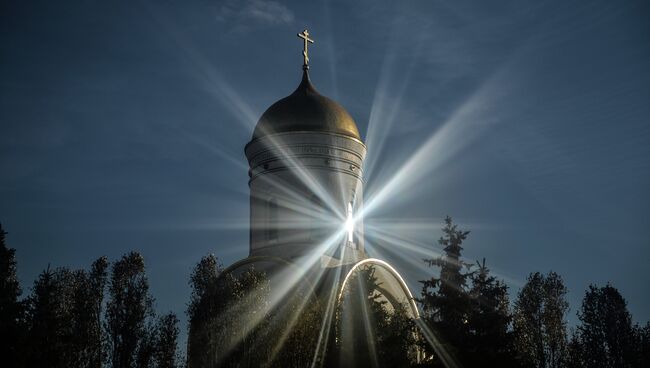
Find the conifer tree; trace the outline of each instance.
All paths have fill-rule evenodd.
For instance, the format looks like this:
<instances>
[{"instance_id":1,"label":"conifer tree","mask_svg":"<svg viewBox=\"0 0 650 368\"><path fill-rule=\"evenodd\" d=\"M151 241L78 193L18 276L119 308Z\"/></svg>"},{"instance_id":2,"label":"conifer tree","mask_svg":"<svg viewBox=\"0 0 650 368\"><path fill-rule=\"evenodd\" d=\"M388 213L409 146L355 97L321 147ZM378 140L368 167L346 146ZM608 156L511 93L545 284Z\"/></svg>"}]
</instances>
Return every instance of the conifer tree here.
<instances>
[{"instance_id":1,"label":"conifer tree","mask_svg":"<svg viewBox=\"0 0 650 368\"><path fill-rule=\"evenodd\" d=\"M472 265L465 263L461 260L462 244L470 232L461 230L452 221L451 217L447 216L444 221L443 234L438 241L445 252L444 256L424 260L427 265L440 267L440 275L438 279L434 276L427 280L421 281L423 285L419 301L422 307L422 319L428 325L430 329L437 332L442 345L441 349L456 359L464 355L469 334L468 321L471 306L468 291L468 282L471 276L469 269ZM423 347L426 356L435 356L435 351L426 343ZM464 267L468 271L463 271Z\"/></svg>"},{"instance_id":2,"label":"conifer tree","mask_svg":"<svg viewBox=\"0 0 650 368\"><path fill-rule=\"evenodd\" d=\"M510 344L511 337L509 331L511 319L509 307L508 289L504 282L491 275L484 258L482 263L477 262L478 270L471 275L471 286L469 293L471 304L468 322L470 336L468 353L464 360L467 366L510 366L514 364L511 357Z\"/></svg>"},{"instance_id":3,"label":"conifer tree","mask_svg":"<svg viewBox=\"0 0 650 368\"><path fill-rule=\"evenodd\" d=\"M21 295L21 291L17 276L15 253L15 249L7 247L5 242L7 234L0 223L0 355L3 361L10 366L18 365L21 360L21 352L19 351L23 340L23 328L24 306L18 299Z\"/></svg>"}]
</instances>

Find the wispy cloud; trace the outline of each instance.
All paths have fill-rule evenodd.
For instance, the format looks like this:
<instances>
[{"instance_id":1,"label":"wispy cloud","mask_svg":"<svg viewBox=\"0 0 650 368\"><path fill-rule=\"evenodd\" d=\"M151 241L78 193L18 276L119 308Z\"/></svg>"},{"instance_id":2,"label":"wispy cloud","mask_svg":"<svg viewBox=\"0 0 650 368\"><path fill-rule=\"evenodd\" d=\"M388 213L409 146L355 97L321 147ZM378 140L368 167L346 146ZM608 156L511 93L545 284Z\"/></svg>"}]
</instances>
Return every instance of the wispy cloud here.
<instances>
[{"instance_id":1,"label":"wispy cloud","mask_svg":"<svg viewBox=\"0 0 650 368\"><path fill-rule=\"evenodd\" d=\"M248 0L244 1L228 1L217 10L217 20L221 22L244 24L249 26L256 25L271 26L275 25L290 24L294 21L294 14L289 8L278 2L270 0Z\"/></svg>"}]
</instances>

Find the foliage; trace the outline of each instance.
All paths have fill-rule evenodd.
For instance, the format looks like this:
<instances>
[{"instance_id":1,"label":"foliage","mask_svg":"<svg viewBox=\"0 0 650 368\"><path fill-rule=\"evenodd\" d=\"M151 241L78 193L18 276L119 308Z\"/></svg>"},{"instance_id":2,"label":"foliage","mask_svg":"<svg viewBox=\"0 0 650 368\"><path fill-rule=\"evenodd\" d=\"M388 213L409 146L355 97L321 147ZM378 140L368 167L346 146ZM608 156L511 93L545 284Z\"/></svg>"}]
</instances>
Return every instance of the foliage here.
<instances>
[{"instance_id":1,"label":"foliage","mask_svg":"<svg viewBox=\"0 0 650 368\"><path fill-rule=\"evenodd\" d=\"M74 337L72 327L73 317L72 312L73 308L72 303L74 292L74 275L70 270L63 268L53 270L49 269L42 272L34 283L32 294L28 300L28 320L30 321L28 333L26 355L28 366L37 367L43 366L56 367L66 367L68 362L74 359L75 346L73 341Z\"/></svg>"},{"instance_id":2,"label":"foliage","mask_svg":"<svg viewBox=\"0 0 650 368\"><path fill-rule=\"evenodd\" d=\"M0 355L4 361L9 365L17 365L21 361L20 352L20 347L23 340L24 310L24 305L18 299L22 292L18 281L16 268L15 249L6 247L5 238L7 234L0 223Z\"/></svg>"},{"instance_id":3,"label":"foliage","mask_svg":"<svg viewBox=\"0 0 650 368\"><path fill-rule=\"evenodd\" d=\"M647 365L650 361L650 322L646 322L646 324L642 327L638 325L635 326L635 343L636 347L635 351L636 353L635 366L642 367Z\"/></svg>"},{"instance_id":4,"label":"foliage","mask_svg":"<svg viewBox=\"0 0 650 368\"><path fill-rule=\"evenodd\" d=\"M109 264L107 257L102 257L94 261L89 272L81 270L75 272L75 283L73 322L73 334L75 338L77 347L76 362L75 366L88 368L97 367L101 367L103 357L102 352L102 327L101 323L102 307L107 279L107 273Z\"/></svg>"},{"instance_id":5,"label":"foliage","mask_svg":"<svg viewBox=\"0 0 650 368\"><path fill-rule=\"evenodd\" d=\"M155 348L154 358L157 368L177 368L177 342L179 334L179 330L178 325L179 321L174 313L169 313L160 317L159 318L156 327L157 338L154 344Z\"/></svg>"},{"instance_id":6,"label":"foliage","mask_svg":"<svg viewBox=\"0 0 650 368\"><path fill-rule=\"evenodd\" d=\"M109 263L107 257L101 257L94 261L88 270L72 270L66 267L48 268L39 274L32 287L31 294L23 301L17 300L21 292L16 274L15 250L7 248L5 242L6 233L0 226L0 330L3 367L46 367L101 368L105 362L114 367L152 367L171 368L177 366L176 348L179 331L177 317L171 313L160 318L157 323L153 323L153 299L148 292L148 285L142 257L136 253L129 253L113 265L110 277L109 300L105 304L105 292L109 275Z\"/></svg>"},{"instance_id":7,"label":"foliage","mask_svg":"<svg viewBox=\"0 0 650 368\"><path fill-rule=\"evenodd\" d=\"M442 350L449 354L451 359L457 361L464 355L466 350L465 346L469 338L469 329L468 322L472 305L468 290L468 283L473 275L469 270L471 264L464 263L461 259L462 244L470 232L461 230L453 222L449 215L444 219L443 235L437 242L442 246L445 253L444 257L437 257L423 260L427 265L440 267L440 277L431 276L428 280L420 281L422 285L421 298L418 300L422 308L422 318L424 323L439 336L440 346L435 348L429 344L422 344L425 356L433 358L432 365L443 364L435 350ZM463 272L463 266L469 271Z\"/></svg>"},{"instance_id":8,"label":"foliage","mask_svg":"<svg viewBox=\"0 0 650 368\"><path fill-rule=\"evenodd\" d=\"M214 255L209 255L202 258L195 267L190 278L190 285L192 289L190 302L187 311L189 323L187 354L187 362L189 367L209 367L215 365L214 360L216 356L214 331L211 330L213 317L218 315L223 303L223 292L217 282L218 277L222 271L222 267Z\"/></svg>"},{"instance_id":9,"label":"foliage","mask_svg":"<svg viewBox=\"0 0 650 368\"><path fill-rule=\"evenodd\" d=\"M342 300L337 309L336 330L336 347L333 353L334 358L338 360L338 364L330 358L331 365L346 366L360 366L367 365L377 367L384 367L407 366L414 363L416 332L415 324L408 315L406 304L393 305L387 301L380 291L380 286L373 265L361 269L353 274L342 296Z\"/></svg>"},{"instance_id":10,"label":"foliage","mask_svg":"<svg viewBox=\"0 0 650 368\"><path fill-rule=\"evenodd\" d=\"M320 303L306 295L304 290L298 289L291 291L281 303L272 303L271 284L265 273L251 268L236 276L229 272L223 274L215 256L206 256L198 263L191 277L192 296L188 311L190 322L188 349L188 367L253 367L262 364L281 367L292 366L306 366L312 363L322 316Z\"/></svg>"},{"instance_id":11,"label":"foliage","mask_svg":"<svg viewBox=\"0 0 650 368\"><path fill-rule=\"evenodd\" d=\"M514 346L519 360L524 366L537 367L561 367L565 365L567 356L567 342L566 321L565 317L568 309L568 304L565 299L567 290L561 277L554 272L550 272L545 276L537 272L529 275L527 282L521 290L515 303L513 317Z\"/></svg>"},{"instance_id":12,"label":"foliage","mask_svg":"<svg viewBox=\"0 0 650 368\"><path fill-rule=\"evenodd\" d=\"M298 288L285 302L274 310L272 323L274 330L270 336L280 335L280 339L273 342L273 355L271 366L276 367L305 367L322 362L322 357L315 355L319 341L319 333L323 322L324 306L322 301L312 296L308 296L306 290Z\"/></svg>"},{"instance_id":13,"label":"foliage","mask_svg":"<svg viewBox=\"0 0 650 368\"><path fill-rule=\"evenodd\" d=\"M461 230L455 225L450 217L444 219L443 235L438 241L446 255L423 260L429 267L439 267L440 271L439 277L432 275L428 280L420 281L423 285L419 302L422 308L422 322L426 329L427 339L420 339L420 344L423 355L422 365L433 366L516 366L512 352L512 334L510 330L511 318L509 304L508 289L504 282L491 275L484 258L482 264L477 262L478 267L477 271L471 271L471 264L463 262L461 257L462 245L470 232Z\"/></svg>"},{"instance_id":14,"label":"foliage","mask_svg":"<svg viewBox=\"0 0 650 368\"><path fill-rule=\"evenodd\" d=\"M104 327L107 334L107 341L108 363L110 367L119 368L146 367L150 360L150 321L153 316L153 299L150 295L148 282L145 272L144 258L138 253L132 252L125 255L118 261L113 264L109 287L109 298L107 303Z\"/></svg>"},{"instance_id":15,"label":"foliage","mask_svg":"<svg viewBox=\"0 0 650 368\"><path fill-rule=\"evenodd\" d=\"M608 284L602 288L594 285L590 285L584 297L581 309L577 314L581 322L573 338L574 344L572 360L576 366L589 367L625 367L638 366L643 359L642 354L643 339L641 330L632 326L631 316L627 309L627 303L617 289Z\"/></svg>"},{"instance_id":16,"label":"foliage","mask_svg":"<svg viewBox=\"0 0 650 368\"><path fill-rule=\"evenodd\" d=\"M103 257L94 262L90 272L83 270L72 271L66 268L48 269L42 272L34 284L32 295L27 300L28 310L28 332L25 350L28 366L75 367L101 367L101 347L102 336L100 321L103 293L106 278L107 260Z\"/></svg>"},{"instance_id":17,"label":"foliage","mask_svg":"<svg viewBox=\"0 0 650 368\"><path fill-rule=\"evenodd\" d=\"M471 286L469 290L470 306L468 321L469 334L468 347L464 360L467 366L510 366L514 364L511 352L511 336L509 329L511 318L509 304L508 289L504 282L491 275L484 258L482 264L477 262L478 270L471 275Z\"/></svg>"},{"instance_id":18,"label":"foliage","mask_svg":"<svg viewBox=\"0 0 650 368\"><path fill-rule=\"evenodd\" d=\"M650 323L634 326L625 300L614 286L589 286L578 314L580 322L568 340L566 331L567 291L559 274L532 273L518 295L511 314L506 284L492 275L484 260L473 273L461 259L462 245L470 232L459 230L448 216L439 242L446 255L425 260L428 265L440 268L440 274L422 282L422 318L418 323L426 333L421 333L410 318L406 304L387 300L372 266L362 268L351 277L339 304L334 302L334 321L323 329L328 303L315 297L302 283L279 296L272 279L263 272L251 268L238 273L224 273L215 256L204 257L196 266L190 280L192 292L188 309L189 329L186 365L191 368L232 367L372 366L413 366L418 352L424 358L416 366L439 366L447 364L463 366L588 367L646 367L650 359ZM181 366L178 353L179 320L172 312L155 318L142 256L134 252L125 255L110 268L107 257L98 258L89 269L48 268L39 275L26 299L19 300L21 291L16 274L15 250L6 247L5 234L0 225L0 327L4 367L74 367L175 368Z\"/></svg>"}]
</instances>

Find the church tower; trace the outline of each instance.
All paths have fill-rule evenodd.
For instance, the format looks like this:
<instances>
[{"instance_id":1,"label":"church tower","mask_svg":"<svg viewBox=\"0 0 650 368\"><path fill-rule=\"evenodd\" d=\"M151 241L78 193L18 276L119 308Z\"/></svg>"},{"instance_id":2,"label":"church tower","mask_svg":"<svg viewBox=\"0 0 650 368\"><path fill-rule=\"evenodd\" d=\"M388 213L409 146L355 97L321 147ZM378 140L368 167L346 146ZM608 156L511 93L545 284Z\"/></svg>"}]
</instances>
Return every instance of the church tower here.
<instances>
[{"instance_id":1,"label":"church tower","mask_svg":"<svg viewBox=\"0 0 650 368\"><path fill-rule=\"evenodd\" d=\"M338 103L320 94L310 82L308 60L306 56L301 82L292 94L276 102L263 113L245 150L250 167L250 256L274 256L290 261L313 252L323 252L323 264L338 265L358 261L365 257L364 248L363 223L360 215L363 203L362 163L367 151L354 121L348 112ZM304 31L305 42L311 41Z\"/></svg>"},{"instance_id":2,"label":"church tower","mask_svg":"<svg viewBox=\"0 0 650 368\"><path fill-rule=\"evenodd\" d=\"M304 41L302 79L294 92L271 105L262 115L255 128L250 142L244 148L249 164L250 213L250 239L249 256L227 268L224 272L240 273L251 267L266 272L280 300L295 288L307 285L310 292L325 298L334 303L339 303L347 282L355 272L371 267L381 287L381 295L389 306L406 303L410 317L419 318L417 308L407 285L395 268L385 261L367 256L364 246L363 207L363 165L366 149L354 120L341 105L318 92L309 79L308 45L313 42L306 30L297 35Z\"/></svg>"}]
</instances>

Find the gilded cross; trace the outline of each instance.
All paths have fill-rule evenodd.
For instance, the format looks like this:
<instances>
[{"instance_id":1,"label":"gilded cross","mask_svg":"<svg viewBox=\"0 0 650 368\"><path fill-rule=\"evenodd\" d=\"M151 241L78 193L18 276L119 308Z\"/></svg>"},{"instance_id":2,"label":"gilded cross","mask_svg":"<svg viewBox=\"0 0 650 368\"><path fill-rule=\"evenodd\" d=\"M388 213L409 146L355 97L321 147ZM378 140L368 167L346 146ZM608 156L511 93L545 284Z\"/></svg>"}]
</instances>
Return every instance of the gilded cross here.
<instances>
[{"instance_id":1,"label":"gilded cross","mask_svg":"<svg viewBox=\"0 0 650 368\"><path fill-rule=\"evenodd\" d=\"M308 32L306 28L302 33L297 33L298 37L304 40L303 53L303 57L304 59L303 64L303 68L305 69L309 69L308 64L309 60L308 55L308 44L310 43L314 43L313 39L309 38L310 34Z\"/></svg>"}]
</instances>

